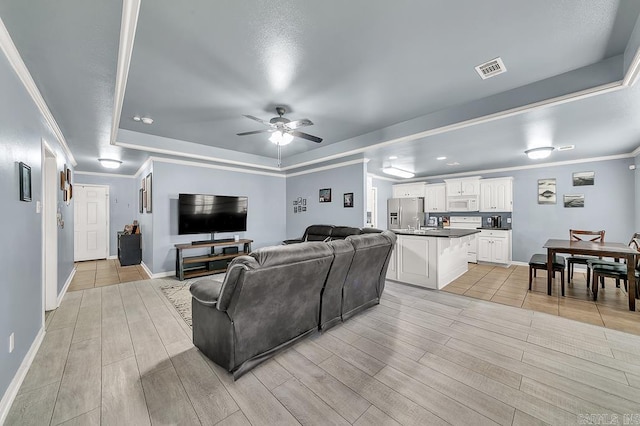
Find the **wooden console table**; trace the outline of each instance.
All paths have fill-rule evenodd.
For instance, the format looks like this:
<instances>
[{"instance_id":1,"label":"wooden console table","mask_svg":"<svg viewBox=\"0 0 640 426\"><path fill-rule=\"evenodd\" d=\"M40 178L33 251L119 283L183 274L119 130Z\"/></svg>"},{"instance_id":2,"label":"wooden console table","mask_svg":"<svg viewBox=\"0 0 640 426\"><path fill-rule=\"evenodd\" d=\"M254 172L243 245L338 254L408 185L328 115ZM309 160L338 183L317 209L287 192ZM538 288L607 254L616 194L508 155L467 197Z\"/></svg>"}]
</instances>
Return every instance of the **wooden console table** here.
<instances>
[{"instance_id":1,"label":"wooden console table","mask_svg":"<svg viewBox=\"0 0 640 426\"><path fill-rule=\"evenodd\" d=\"M176 251L176 277L181 281L187 278L202 276L225 272L228 261L238 256L247 254L251 252L251 244L254 240L246 239L241 239L237 241L232 240L228 241L206 242L194 244L190 243L175 245ZM196 249L201 249L203 248L211 248L211 253L206 255L183 257L183 250ZM215 247L229 247L243 245L243 251L237 253L229 254L215 253ZM220 267L220 261L224 261L224 267ZM193 266L185 270L185 265L189 265Z\"/></svg>"}]
</instances>

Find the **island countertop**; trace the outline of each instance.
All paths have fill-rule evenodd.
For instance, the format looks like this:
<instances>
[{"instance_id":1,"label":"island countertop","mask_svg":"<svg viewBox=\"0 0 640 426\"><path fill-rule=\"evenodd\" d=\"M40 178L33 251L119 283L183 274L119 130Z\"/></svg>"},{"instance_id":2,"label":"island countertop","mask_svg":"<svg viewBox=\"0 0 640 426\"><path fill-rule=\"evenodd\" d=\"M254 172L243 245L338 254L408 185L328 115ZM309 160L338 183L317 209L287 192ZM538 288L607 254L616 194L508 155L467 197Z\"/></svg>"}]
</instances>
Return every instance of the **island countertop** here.
<instances>
[{"instance_id":1,"label":"island countertop","mask_svg":"<svg viewBox=\"0 0 640 426\"><path fill-rule=\"evenodd\" d=\"M449 238L459 238L475 234L481 231L477 229L452 229L438 228L436 229L406 230L402 229L392 229L390 230L399 235L408 235L428 237Z\"/></svg>"}]
</instances>

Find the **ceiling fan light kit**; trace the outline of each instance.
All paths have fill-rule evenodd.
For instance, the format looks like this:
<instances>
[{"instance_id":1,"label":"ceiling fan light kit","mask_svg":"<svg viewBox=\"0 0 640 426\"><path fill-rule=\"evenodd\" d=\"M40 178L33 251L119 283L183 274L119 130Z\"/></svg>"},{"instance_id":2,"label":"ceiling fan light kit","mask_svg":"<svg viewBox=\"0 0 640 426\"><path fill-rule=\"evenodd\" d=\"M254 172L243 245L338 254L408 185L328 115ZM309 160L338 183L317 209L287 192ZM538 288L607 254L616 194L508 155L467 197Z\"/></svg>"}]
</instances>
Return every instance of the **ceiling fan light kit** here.
<instances>
[{"instance_id":1,"label":"ceiling fan light kit","mask_svg":"<svg viewBox=\"0 0 640 426\"><path fill-rule=\"evenodd\" d=\"M530 159L543 159L548 157L554 149L554 147L548 146L546 147L539 147L526 150L525 153Z\"/></svg>"},{"instance_id":2,"label":"ceiling fan light kit","mask_svg":"<svg viewBox=\"0 0 640 426\"><path fill-rule=\"evenodd\" d=\"M269 138L270 141L275 144L281 146L288 145L293 140L293 136L289 133L284 131L276 131L272 133L272 134Z\"/></svg>"},{"instance_id":3,"label":"ceiling fan light kit","mask_svg":"<svg viewBox=\"0 0 640 426\"><path fill-rule=\"evenodd\" d=\"M416 175L414 173L400 169L393 167L386 167L382 169L383 173L394 176L402 178L412 178Z\"/></svg>"}]
</instances>

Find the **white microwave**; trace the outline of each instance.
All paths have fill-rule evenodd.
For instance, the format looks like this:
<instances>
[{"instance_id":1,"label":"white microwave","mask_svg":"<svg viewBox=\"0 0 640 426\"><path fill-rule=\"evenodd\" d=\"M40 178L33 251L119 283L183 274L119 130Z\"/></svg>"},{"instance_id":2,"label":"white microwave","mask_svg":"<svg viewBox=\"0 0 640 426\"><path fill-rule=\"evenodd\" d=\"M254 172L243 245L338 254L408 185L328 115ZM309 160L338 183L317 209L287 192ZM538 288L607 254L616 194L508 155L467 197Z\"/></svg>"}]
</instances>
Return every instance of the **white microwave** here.
<instances>
[{"instance_id":1,"label":"white microwave","mask_svg":"<svg viewBox=\"0 0 640 426\"><path fill-rule=\"evenodd\" d=\"M479 211L478 202L478 196L471 196L467 197L463 196L464 197L448 197L447 203L448 211L450 212L473 211Z\"/></svg>"}]
</instances>

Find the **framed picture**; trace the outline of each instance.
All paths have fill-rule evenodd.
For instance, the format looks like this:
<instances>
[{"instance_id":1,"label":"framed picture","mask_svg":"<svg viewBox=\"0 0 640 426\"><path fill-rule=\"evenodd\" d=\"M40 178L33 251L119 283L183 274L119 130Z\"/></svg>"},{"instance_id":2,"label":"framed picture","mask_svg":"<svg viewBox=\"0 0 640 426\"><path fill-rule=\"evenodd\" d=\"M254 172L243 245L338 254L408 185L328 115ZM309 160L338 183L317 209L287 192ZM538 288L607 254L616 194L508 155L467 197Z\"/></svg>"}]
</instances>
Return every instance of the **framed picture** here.
<instances>
[{"instance_id":1,"label":"framed picture","mask_svg":"<svg viewBox=\"0 0 640 426\"><path fill-rule=\"evenodd\" d=\"M343 204L345 208L352 208L353 206L353 193L344 193L343 198Z\"/></svg>"},{"instance_id":2,"label":"framed picture","mask_svg":"<svg viewBox=\"0 0 640 426\"><path fill-rule=\"evenodd\" d=\"M583 208L584 206L584 194L577 194L575 195L564 195L563 199L565 208Z\"/></svg>"},{"instance_id":3,"label":"framed picture","mask_svg":"<svg viewBox=\"0 0 640 426\"><path fill-rule=\"evenodd\" d=\"M307 207L305 206L301 207L302 210L300 211L305 212L307 211Z\"/></svg>"},{"instance_id":4,"label":"framed picture","mask_svg":"<svg viewBox=\"0 0 640 426\"><path fill-rule=\"evenodd\" d=\"M66 188L63 192L63 200L68 206L69 198L69 193L67 189Z\"/></svg>"},{"instance_id":5,"label":"framed picture","mask_svg":"<svg viewBox=\"0 0 640 426\"><path fill-rule=\"evenodd\" d=\"M324 189L320 189L319 192L319 202L322 203L327 202L331 202L331 188L328 188Z\"/></svg>"},{"instance_id":6,"label":"framed picture","mask_svg":"<svg viewBox=\"0 0 640 426\"><path fill-rule=\"evenodd\" d=\"M145 190L143 190L143 209L146 209L147 207L147 195Z\"/></svg>"},{"instance_id":7,"label":"framed picture","mask_svg":"<svg viewBox=\"0 0 640 426\"><path fill-rule=\"evenodd\" d=\"M305 206L306 206L307 202L306 198L305 198L303 199L302 200L302 205ZM306 208L305 209L306 211Z\"/></svg>"},{"instance_id":8,"label":"framed picture","mask_svg":"<svg viewBox=\"0 0 640 426\"><path fill-rule=\"evenodd\" d=\"M298 213L298 208L296 205L294 208L294 213Z\"/></svg>"},{"instance_id":9,"label":"framed picture","mask_svg":"<svg viewBox=\"0 0 640 426\"><path fill-rule=\"evenodd\" d=\"M60 172L60 190L64 191L66 187L66 173L64 170Z\"/></svg>"},{"instance_id":10,"label":"framed picture","mask_svg":"<svg viewBox=\"0 0 640 426\"><path fill-rule=\"evenodd\" d=\"M68 187L69 194L69 198L70 200L73 196L73 187L70 183L69 185L69 189Z\"/></svg>"},{"instance_id":11,"label":"framed picture","mask_svg":"<svg viewBox=\"0 0 640 426\"><path fill-rule=\"evenodd\" d=\"M144 191L141 187L139 190L139 211L140 213L144 213L144 198L145 196Z\"/></svg>"},{"instance_id":12,"label":"framed picture","mask_svg":"<svg viewBox=\"0 0 640 426\"><path fill-rule=\"evenodd\" d=\"M538 204L556 204L556 178L551 178L549 179L542 179L538 180Z\"/></svg>"},{"instance_id":13,"label":"framed picture","mask_svg":"<svg viewBox=\"0 0 640 426\"><path fill-rule=\"evenodd\" d=\"M574 172L572 176L573 186L590 186L594 185L595 177L595 172Z\"/></svg>"},{"instance_id":14,"label":"framed picture","mask_svg":"<svg viewBox=\"0 0 640 426\"><path fill-rule=\"evenodd\" d=\"M298 201L297 200L293 200L293 205L296 206L298 205Z\"/></svg>"},{"instance_id":15,"label":"framed picture","mask_svg":"<svg viewBox=\"0 0 640 426\"><path fill-rule=\"evenodd\" d=\"M31 171L31 167L21 162L19 164L20 195L20 200L22 201L31 202L32 200Z\"/></svg>"},{"instance_id":16,"label":"framed picture","mask_svg":"<svg viewBox=\"0 0 640 426\"><path fill-rule=\"evenodd\" d=\"M146 212L148 213L152 213L152 173L149 173L146 177L146 183L145 181L146 191Z\"/></svg>"},{"instance_id":17,"label":"framed picture","mask_svg":"<svg viewBox=\"0 0 640 426\"><path fill-rule=\"evenodd\" d=\"M71 169L66 169L66 180L68 184L71 184L72 180L71 182Z\"/></svg>"},{"instance_id":18,"label":"framed picture","mask_svg":"<svg viewBox=\"0 0 640 426\"><path fill-rule=\"evenodd\" d=\"M146 178L143 178L141 182L141 187L143 191L147 188L145 186Z\"/></svg>"}]
</instances>

